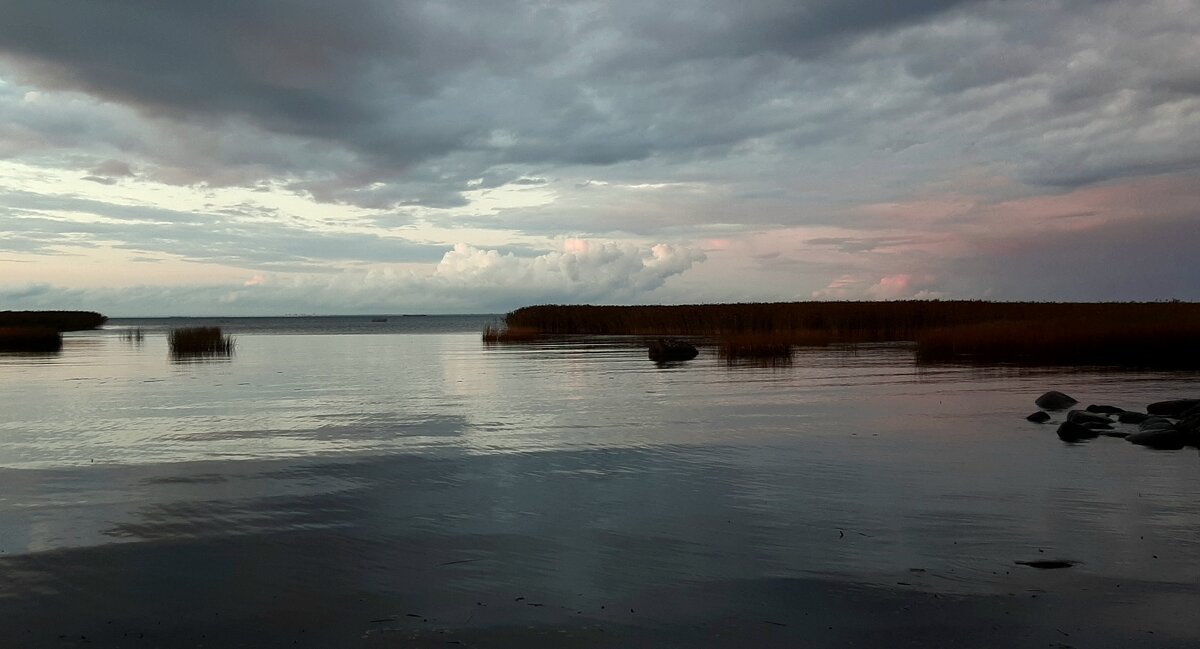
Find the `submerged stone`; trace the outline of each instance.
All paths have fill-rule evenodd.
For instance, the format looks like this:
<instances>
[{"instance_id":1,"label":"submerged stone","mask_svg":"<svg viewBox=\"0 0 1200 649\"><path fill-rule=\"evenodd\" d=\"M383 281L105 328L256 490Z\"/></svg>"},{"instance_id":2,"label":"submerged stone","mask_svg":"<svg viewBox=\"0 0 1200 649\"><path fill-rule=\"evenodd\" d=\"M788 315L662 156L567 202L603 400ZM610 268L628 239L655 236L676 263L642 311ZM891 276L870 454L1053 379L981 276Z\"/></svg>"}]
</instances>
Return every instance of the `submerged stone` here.
<instances>
[{"instance_id":1,"label":"submerged stone","mask_svg":"<svg viewBox=\"0 0 1200 649\"><path fill-rule=\"evenodd\" d=\"M1183 448L1188 440L1188 435L1181 431L1174 428L1143 431L1129 435L1126 440L1134 444L1140 445L1159 450L1178 450Z\"/></svg>"},{"instance_id":2,"label":"submerged stone","mask_svg":"<svg viewBox=\"0 0 1200 649\"><path fill-rule=\"evenodd\" d=\"M1061 423L1056 432L1059 438L1067 442L1075 442L1098 437L1098 432L1071 421Z\"/></svg>"},{"instance_id":3,"label":"submerged stone","mask_svg":"<svg viewBox=\"0 0 1200 649\"><path fill-rule=\"evenodd\" d=\"M1200 434L1200 414L1190 415L1175 424L1176 428L1194 434Z\"/></svg>"},{"instance_id":4,"label":"submerged stone","mask_svg":"<svg viewBox=\"0 0 1200 649\"><path fill-rule=\"evenodd\" d=\"M1082 410L1071 410L1067 416L1067 421L1083 424L1090 422L1107 424L1112 422L1109 418L1103 415L1093 413Z\"/></svg>"},{"instance_id":5,"label":"submerged stone","mask_svg":"<svg viewBox=\"0 0 1200 649\"><path fill-rule=\"evenodd\" d=\"M686 342L670 339L657 339L650 344L648 353L649 359L657 362L676 361L683 361L695 358L698 354L697 348Z\"/></svg>"},{"instance_id":6,"label":"submerged stone","mask_svg":"<svg viewBox=\"0 0 1200 649\"><path fill-rule=\"evenodd\" d=\"M1138 424L1139 430L1144 431L1167 429L1174 428L1174 423L1163 417L1149 417Z\"/></svg>"},{"instance_id":7,"label":"submerged stone","mask_svg":"<svg viewBox=\"0 0 1200 649\"><path fill-rule=\"evenodd\" d=\"M1036 423L1044 423L1050 420L1051 416L1047 413L1043 411L1038 411L1031 414L1026 417L1027 420Z\"/></svg>"},{"instance_id":8,"label":"submerged stone","mask_svg":"<svg viewBox=\"0 0 1200 649\"><path fill-rule=\"evenodd\" d=\"M1125 412L1124 409L1115 406L1107 405L1099 405L1093 404L1087 406L1085 410L1092 413L1107 414L1119 414Z\"/></svg>"},{"instance_id":9,"label":"submerged stone","mask_svg":"<svg viewBox=\"0 0 1200 649\"><path fill-rule=\"evenodd\" d=\"M1170 400L1153 403L1147 406L1147 412L1152 415L1157 415L1175 418L1180 418L1191 409L1200 406L1200 399L1180 399L1176 400Z\"/></svg>"},{"instance_id":10,"label":"submerged stone","mask_svg":"<svg viewBox=\"0 0 1200 649\"><path fill-rule=\"evenodd\" d=\"M1036 400L1035 404L1041 408L1052 410L1063 410L1079 402L1077 400L1059 391L1050 391L1045 393Z\"/></svg>"},{"instance_id":11,"label":"submerged stone","mask_svg":"<svg viewBox=\"0 0 1200 649\"><path fill-rule=\"evenodd\" d=\"M1118 422L1125 423L1140 424L1151 416L1145 413L1126 411L1118 414Z\"/></svg>"}]
</instances>

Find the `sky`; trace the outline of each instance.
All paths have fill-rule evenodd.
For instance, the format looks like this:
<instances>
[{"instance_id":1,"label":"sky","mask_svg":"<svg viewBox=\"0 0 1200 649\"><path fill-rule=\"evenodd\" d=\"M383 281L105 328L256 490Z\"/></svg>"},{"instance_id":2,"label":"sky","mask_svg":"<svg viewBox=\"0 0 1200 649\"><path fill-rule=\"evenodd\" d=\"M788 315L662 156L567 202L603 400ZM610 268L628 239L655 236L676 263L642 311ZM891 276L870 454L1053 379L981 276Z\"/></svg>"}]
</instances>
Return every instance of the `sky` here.
<instances>
[{"instance_id":1,"label":"sky","mask_svg":"<svg viewBox=\"0 0 1200 649\"><path fill-rule=\"evenodd\" d=\"M831 299L1157 300L1200 298L1200 0L741 0L605 1L161 0L0 0L0 309L93 309L112 316L498 312L540 303L681 303Z\"/></svg>"}]
</instances>

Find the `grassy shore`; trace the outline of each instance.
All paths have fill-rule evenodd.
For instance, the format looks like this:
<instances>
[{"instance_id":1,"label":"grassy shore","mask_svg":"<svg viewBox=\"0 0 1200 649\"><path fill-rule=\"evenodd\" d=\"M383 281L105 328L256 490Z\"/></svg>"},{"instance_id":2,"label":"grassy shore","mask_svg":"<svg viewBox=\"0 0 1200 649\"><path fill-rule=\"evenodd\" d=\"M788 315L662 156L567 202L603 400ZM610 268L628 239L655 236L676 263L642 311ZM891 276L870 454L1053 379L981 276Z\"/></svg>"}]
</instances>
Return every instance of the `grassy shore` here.
<instances>
[{"instance_id":1,"label":"grassy shore","mask_svg":"<svg viewBox=\"0 0 1200 649\"><path fill-rule=\"evenodd\" d=\"M908 341L915 342L919 361L969 361L1039 365L1116 365L1129 367L1200 368L1200 304L1177 302L1131 303L1058 303L955 301L898 301L890 302L814 302L655 306L579 306L547 305L519 308L505 317L506 331L521 331L523 336L578 334L663 336L686 335L714 337L724 358L782 357L790 355L792 347L836 343Z\"/></svg>"}]
</instances>

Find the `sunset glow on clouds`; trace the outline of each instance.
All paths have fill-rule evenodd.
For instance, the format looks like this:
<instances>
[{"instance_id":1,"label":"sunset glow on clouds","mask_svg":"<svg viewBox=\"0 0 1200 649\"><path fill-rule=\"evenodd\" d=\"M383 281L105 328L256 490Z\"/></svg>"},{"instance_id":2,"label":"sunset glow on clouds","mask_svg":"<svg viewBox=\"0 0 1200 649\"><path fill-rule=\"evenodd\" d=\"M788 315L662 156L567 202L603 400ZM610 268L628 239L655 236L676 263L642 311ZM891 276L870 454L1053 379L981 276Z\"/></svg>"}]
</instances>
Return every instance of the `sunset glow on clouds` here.
<instances>
[{"instance_id":1,"label":"sunset glow on clouds","mask_svg":"<svg viewBox=\"0 0 1200 649\"><path fill-rule=\"evenodd\" d=\"M950 298L1032 299L1200 299L1200 55L1200 0L999 2L992 0L611 3L310 1L257 0L215 4L66 1L34 4L2 0L5 20L0 22L0 309L93 308L112 315L501 311L536 302L691 302L745 300Z\"/></svg>"}]
</instances>

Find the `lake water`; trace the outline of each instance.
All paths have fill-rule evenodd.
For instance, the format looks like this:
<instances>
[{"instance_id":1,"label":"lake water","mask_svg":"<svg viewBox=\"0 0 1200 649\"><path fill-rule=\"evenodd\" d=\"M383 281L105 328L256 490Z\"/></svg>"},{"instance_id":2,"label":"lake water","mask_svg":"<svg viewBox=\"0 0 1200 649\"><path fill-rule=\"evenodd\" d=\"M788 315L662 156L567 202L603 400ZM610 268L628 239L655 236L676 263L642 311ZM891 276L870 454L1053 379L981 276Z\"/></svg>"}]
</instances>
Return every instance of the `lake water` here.
<instances>
[{"instance_id":1,"label":"lake water","mask_svg":"<svg viewBox=\"0 0 1200 649\"><path fill-rule=\"evenodd\" d=\"M628 647L865 646L1195 647L1200 638L1200 457L1195 449L1156 452L1112 438L1065 445L1047 425L1025 422L1039 393L1057 388L1081 400L1139 409L1156 400L1200 396L1197 374L917 366L904 345L802 350L788 367L728 366L708 347L691 362L658 367L634 339L574 338L539 344L483 345L479 333L494 316L389 316L384 323L371 318L313 318L114 320L103 331L68 333L61 354L0 356L0 630L6 646L317 647ZM179 362L169 356L165 334L171 327L218 323L237 337L233 357ZM1013 562L1048 559L1079 562L1066 570L1039 570ZM137 326L146 332L141 342L122 339L121 331Z\"/></svg>"}]
</instances>

